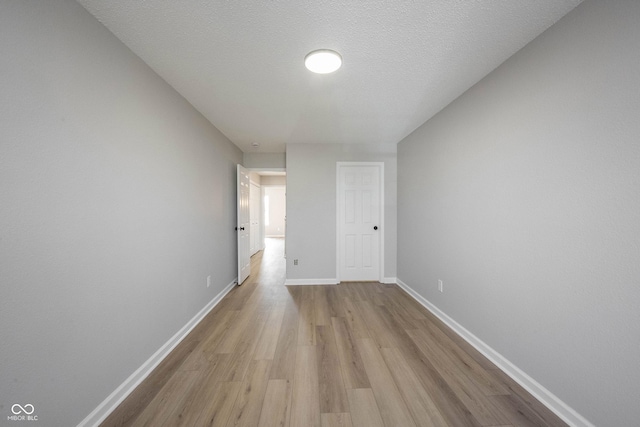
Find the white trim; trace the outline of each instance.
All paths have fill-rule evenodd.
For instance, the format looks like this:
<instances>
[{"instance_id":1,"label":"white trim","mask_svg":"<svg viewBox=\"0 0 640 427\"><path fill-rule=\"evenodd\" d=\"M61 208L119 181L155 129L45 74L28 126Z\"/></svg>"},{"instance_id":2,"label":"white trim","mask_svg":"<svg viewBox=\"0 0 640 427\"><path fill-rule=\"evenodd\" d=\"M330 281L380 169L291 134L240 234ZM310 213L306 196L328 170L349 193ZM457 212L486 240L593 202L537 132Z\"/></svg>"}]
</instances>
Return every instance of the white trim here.
<instances>
[{"instance_id":1,"label":"white trim","mask_svg":"<svg viewBox=\"0 0 640 427\"><path fill-rule=\"evenodd\" d=\"M401 280L397 278L397 284L419 303L441 320L462 338L466 341L531 394L544 405L571 426L578 427L595 427L593 424L556 396L499 353L466 329L429 301L423 297Z\"/></svg>"},{"instance_id":2,"label":"white trim","mask_svg":"<svg viewBox=\"0 0 640 427\"><path fill-rule=\"evenodd\" d=\"M340 282L336 279L333 278L329 279L285 279L285 285L289 286L290 285L336 285Z\"/></svg>"},{"instance_id":3,"label":"white trim","mask_svg":"<svg viewBox=\"0 0 640 427\"><path fill-rule=\"evenodd\" d=\"M184 326L160 348L141 366L102 402L83 420L79 423L77 427L99 426L118 406L170 353L191 331L222 299L237 283L237 277L229 284L202 309Z\"/></svg>"},{"instance_id":4,"label":"white trim","mask_svg":"<svg viewBox=\"0 0 640 427\"><path fill-rule=\"evenodd\" d=\"M396 284L398 283L398 279L395 277L383 277L381 283L386 284Z\"/></svg>"},{"instance_id":5,"label":"white trim","mask_svg":"<svg viewBox=\"0 0 640 427\"><path fill-rule=\"evenodd\" d=\"M385 263L384 238L386 230L385 223L384 212L385 203L384 199L385 191L385 179L384 175L385 169L385 162L358 162L338 161L336 164L336 275L338 284L341 278L340 269L340 238L342 229L340 221L340 201L339 197L341 188L340 175L340 168L346 166L377 166L380 172L379 179L380 179L379 188L379 221L381 230L379 244L379 264L378 281L384 282L384 267Z\"/></svg>"}]
</instances>

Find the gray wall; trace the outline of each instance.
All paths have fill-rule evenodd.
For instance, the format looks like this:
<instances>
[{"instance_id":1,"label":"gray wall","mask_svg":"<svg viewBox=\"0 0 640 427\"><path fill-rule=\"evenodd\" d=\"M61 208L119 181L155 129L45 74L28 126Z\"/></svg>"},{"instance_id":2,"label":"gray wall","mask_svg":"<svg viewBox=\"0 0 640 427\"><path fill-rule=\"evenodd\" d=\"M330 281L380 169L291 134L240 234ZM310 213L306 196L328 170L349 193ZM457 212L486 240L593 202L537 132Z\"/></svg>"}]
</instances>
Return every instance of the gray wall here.
<instances>
[{"instance_id":1,"label":"gray wall","mask_svg":"<svg viewBox=\"0 0 640 427\"><path fill-rule=\"evenodd\" d=\"M398 277L593 423L603 426L637 426L640 415L640 149L640 1L586 1L398 145ZM444 293L437 292L437 279L444 280Z\"/></svg>"},{"instance_id":2,"label":"gray wall","mask_svg":"<svg viewBox=\"0 0 640 427\"><path fill-rule=\"evenodd\" d=\"M373 146L361 144L288 144L287 149L287 233L286 237L287 263L287 279L336 279L336 161L385 162L385 204L384 208L385 222L384 234L385 242L385 258L384 273L386 277L396 278L396 195L397 191L396 144ZM293 259L299 259L299 265L293 266Z\"/></svg>"},{"instance_id":3,"label":"gray wall","mask_svg":"<svg viewBox=\"0 0 640 427\"><path fill-rule=\"evenodd\" d=\"M0 425L6 425L12 403L33 403L41 426L69 426L77 424L236 277L235 232L235 164L242 161L242 153L77 3L70 1L0 1L0 265ZM206 289L206 276L212 275L213 285Z\"/></svg>"},{"instance_id":4,"label":"gray wall","mask_svg":"<svg viewBox=\"0 0 640 427\"><path fill-rule=\"evenodd\" d=\"M243 153L243 165L247 168L258 168L263 170L284 169L286 165L286 158L284 153Z\"/></svg>"},{"instance_id":5,"label":"gray wall","mask_svg":"<svg viewBox=\"0 0 640 427\"><path fill-rule=\"evenodd\" d=\"M286 186L286 176L274 176L264 175L266 176L261 176L261 184L267 186Z\"/></svg>"}]
</instances>

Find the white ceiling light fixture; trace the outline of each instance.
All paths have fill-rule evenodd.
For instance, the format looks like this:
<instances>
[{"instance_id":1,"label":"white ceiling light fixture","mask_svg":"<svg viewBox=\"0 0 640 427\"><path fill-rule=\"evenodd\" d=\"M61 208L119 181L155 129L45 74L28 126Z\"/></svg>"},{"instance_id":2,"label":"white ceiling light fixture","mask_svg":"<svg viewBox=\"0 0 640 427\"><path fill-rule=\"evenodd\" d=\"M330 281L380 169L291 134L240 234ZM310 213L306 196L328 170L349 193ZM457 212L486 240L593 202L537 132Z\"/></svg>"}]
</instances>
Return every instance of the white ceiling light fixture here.
<instances>
[{"instance_id":1,"label":"white ceiling light fixture","mask_svg":"<svg viewBox=\"0 0 640 427\"><path fill-rule=\"evenodd\" d=\"M340 54L332 50L323 49L313 51L306 55L305 60L305 67L314 73L325 74L334 72L340 68L342 64L342 58Z\"/></svg>"}]
</instances>

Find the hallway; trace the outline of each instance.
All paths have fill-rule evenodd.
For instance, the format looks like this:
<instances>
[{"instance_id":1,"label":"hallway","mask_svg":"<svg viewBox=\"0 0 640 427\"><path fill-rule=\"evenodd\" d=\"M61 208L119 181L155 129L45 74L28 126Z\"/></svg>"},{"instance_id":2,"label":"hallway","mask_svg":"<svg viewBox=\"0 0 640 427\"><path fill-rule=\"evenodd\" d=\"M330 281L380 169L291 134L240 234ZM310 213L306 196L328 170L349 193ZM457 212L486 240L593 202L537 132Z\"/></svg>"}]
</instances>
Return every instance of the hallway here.
<instances>
[{"instance_id":1,"label":"hallway","mask_svg":"<svg viewBox=\"0 0 640 427\"><path fill-rule=\"evenodd\" d=\"M102 426L275 426L308 427L352 426L359 427L388 426L562 426L566 425L396 286L376 283L345 283L335 286L285 286L284 240L267 238L267 248L253 256L251 275L243 285L233 289L137 389L108 418Z\"/></svg>"}]
</instances>

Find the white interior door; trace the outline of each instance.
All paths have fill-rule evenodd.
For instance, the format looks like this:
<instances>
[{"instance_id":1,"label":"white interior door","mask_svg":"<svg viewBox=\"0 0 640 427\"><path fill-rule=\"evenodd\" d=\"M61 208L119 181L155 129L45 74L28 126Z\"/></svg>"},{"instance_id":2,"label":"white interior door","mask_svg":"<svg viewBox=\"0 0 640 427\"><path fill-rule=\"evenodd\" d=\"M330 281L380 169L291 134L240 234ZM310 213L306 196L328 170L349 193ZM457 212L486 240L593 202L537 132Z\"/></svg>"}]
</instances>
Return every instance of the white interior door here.
<instances>
[{"instance_id":1,"label":"white interior door","mask_svg":"<svg viewBox=\"0 0 640 427\"><path fill-rule=\"evenodd\" d=\"M338 163L338 175L337 225L338 233L337 239L338 247L338 279L342 281L379 281L381 277L382 222L383 218L381 207L383 195L382 190L383 163Z\"/></svg>"},{"instance_id":2,"label":"white interior door","mask_svg":"<svg viewBox=\"0 0 640 427\"><path fill-rule=\"evenodd\" d=\"M250 255L252 256L257 252L263 248L261 236L261 192L260 186L251 181L250 186Z\"/></svg>"},{"instance_id":3,"label":"white interior door","mask_svg":"<svg viewBox=\"0 0 640 427\"><path fill-rule=\"evenodd\" d=\"M238 258L238 285L242 284L250 274L250 179L248 171L239 164L237 167L237 236Z\"/></svg>"}]
</instances>

